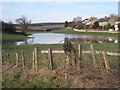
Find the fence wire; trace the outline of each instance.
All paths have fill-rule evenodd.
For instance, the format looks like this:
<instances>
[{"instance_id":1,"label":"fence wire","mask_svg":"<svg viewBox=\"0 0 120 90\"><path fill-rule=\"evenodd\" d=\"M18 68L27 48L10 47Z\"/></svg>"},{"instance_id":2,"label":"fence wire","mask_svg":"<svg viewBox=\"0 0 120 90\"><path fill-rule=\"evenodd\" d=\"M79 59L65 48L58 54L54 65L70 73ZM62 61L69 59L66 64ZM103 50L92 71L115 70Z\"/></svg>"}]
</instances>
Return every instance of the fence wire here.
<instances>
[{"instance_id":1,"label":"fence wire","mask_svg":"<svg viewBox=\"0 0 120 90\"><path fill-rule=\"evenodd\" d=\"M25 67L31 69L33 65L33 54L34 48L31 49L19 50L20 51L11 49L9 50L3 50L2 53L2 64L5 65L10 65L15 66L16 64L16 52L18 55L19 63L19 67L22 67L23 62L22 61L22 56L21 51L25 52L24 53L25 63ZM100 66L103 61L104 63L104 60L103 55L101 51L114 52L118 53L119 49L118 51L118 45L109 46L101 45L94 45L93 43L93 46L94 50L99 52L99 54L96 54L96 51L95 53L95 57L97 65ZM53 64L53 68L56 69L64 69L66 59L66 55L63 53L52 53ZM37 47L38 51L37 49L38 59L38 68L42 68L46 67L49 68L49 66L48 53L41 53L42 49L38 48ZM90 45L84 45L83 43L82 48L82 60L94 65L93 58L93 54L92 56ZM109 56L108 54L108 60L109 60L111 64L111 68L116 69L118 69L118 60L119 56ZM53 49L52 50L52 51L56 50L60 51L63 50L63 47L61 46ZM78 56L78 46L76 45L74 45L74 47L76 50L76 56L75 56L78 60L77 54ZM87 51L90 53L85 53L83 52ZM46 50L48 51L47 48ZM72 55L71 56L72 58Z\"/></svg>"}]
</instances>

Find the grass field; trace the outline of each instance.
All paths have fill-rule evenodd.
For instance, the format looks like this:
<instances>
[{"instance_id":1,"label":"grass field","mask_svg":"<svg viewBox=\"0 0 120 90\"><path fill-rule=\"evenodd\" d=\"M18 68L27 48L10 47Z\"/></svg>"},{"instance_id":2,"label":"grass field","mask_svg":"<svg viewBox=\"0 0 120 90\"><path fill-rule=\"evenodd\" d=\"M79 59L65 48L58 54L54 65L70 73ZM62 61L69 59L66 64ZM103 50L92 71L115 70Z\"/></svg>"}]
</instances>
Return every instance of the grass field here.
<instances>
[{"instance_id":1,"label":"grass field","mask_svg":"<svg viewBox=\"0 0 120 90\"><path fill-rule=\"evenodd\" d=\"M28 27L28 29L33 30L45 30L51 28L63 28L65 26L63 25L49 25L45 26L40 26ZM18 25L16 28L19 29Z\"/></svg>"},{"instance_id":2,"label":"grass field","mask_svg":"<svg viewBox=\"0 0 120 90\"><path fill-rule=\"evenodd\" d=\"M64 25L49 25L47 26L43 26L33 27L29 27L29 29L34 30L45 30L51 28L55 28L64 27Z\"/></svg>"},{"instance_id":3,"label":"grass field","mask_svg":"<svg viewBox=\"0 0 120 90\"><path fill-rule=\"evenodd\" d=\"M17 41L22 41L27 39L29 38L18 33L14 34L10 34L10 33L3 32L2 35L2 42L3 46L6 45L10 44Z\"/></svg>"},{"instance_id":4,"label":"grass field","mask_svg":"<svg viewBox=\"0 0 120 90\"><path fill-rule=\"evenodd\" d=\"M27 50L35 48L33 47L38 47L40 49L47 50L48 48L57 49L62 49L63 48L63 44L37 44L35 45L26 45L12 46L8 46L8 51L9 49L13 50L11 49L15 50L19 50L17 51L22 50ZM94 50L99 50L103 51L103 50L111 52L118 52L118 44L110 43L99 43L101 44L97 43L92 43L93 47L96 49ZM90 50L90 45L91 43L82 43L81 45L83 46L83 50ZM74 47L77 47L77 44L74 44Z\"/></svg>"}]
</instances>

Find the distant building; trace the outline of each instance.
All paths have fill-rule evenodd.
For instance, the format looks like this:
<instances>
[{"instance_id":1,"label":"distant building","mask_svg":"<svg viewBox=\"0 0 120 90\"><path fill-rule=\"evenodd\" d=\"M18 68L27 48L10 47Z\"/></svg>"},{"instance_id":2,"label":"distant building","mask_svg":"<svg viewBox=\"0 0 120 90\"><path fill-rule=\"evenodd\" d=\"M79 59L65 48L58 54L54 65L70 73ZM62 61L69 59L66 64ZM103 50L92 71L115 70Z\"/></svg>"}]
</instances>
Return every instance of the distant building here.
<instances>
[{"instance_id":1,"label":"distant building","mask_svg":"<svg viewBox=\"0 0 120 90\"><path fill-rule=\"evenodd\" d=\"M112 26L113 26L117 23L115 23L118 19L119 18L115 16L111 16L108 21L108 23Z\"/></svg>"},{"instance_id":2,"label":"distant building","mask_svg":"<svg viewBox=\"0 0 120 90\"><path fill-rule=\"evenodd\" d=\"M120 22L118 21L118 17L116 16L106 17L105 15L105 18L101 18L97 21L99 22L99 26L102 26L103 27L108 25L109 24L112 26L114 26L116 32L117 31L119 30L118 25ZM108 30L111 31L113 31L113 29Z\"/></svg>"},{"instance_id":3,"label":"distant building","mask_svg":"<svg viewBox=\"0 0 120 90\"><path fill-rule=\"evenodd\" d=\"M96 17L92 17L88 18L84 20L83 21L84 24L87 25L93 25L94 23L94 22L98 21L98 18Z\"/></svg>"},{"instance_id":4,"label":"distant building","mask_svg":"<svg viewBox=\"0 0 120 90\"><path fill-rule=\"evenodd\" d=\"M103 27L103 28L109 25L110 23L111 29L110 27L109 31L114 31L112 30L118 31L120 26L118 25L120 25L120 21L119 21L117 16L113 16L107 17L106 16L103 18L98 19L97 17L93 17L87 18L81 22L84 23L87 27L87 25L91 28L93 27L91 26L95 23L94 22L98 21L99 22L99 26Z\"/></svg>"},{"instance_id":5,"label":"distant building","mask_svg":"<svg viewBox=\"0 0 120 90\"><path fill-rule=\"evenodd\" d=\"M108 25L109 23L108 22L110 18L105 16L105 18L101 18L97 21L99 22L99 26L102 26L103 27Z\"/></svg>"},{"instance_id":6,"label":"distant building","mask_svg":"<svg viewBox=\"0 0 120 90\"><path fill-rule=\"evenodd\" d=\"M105 26L109 24L112 26L114 26L116 21L117 21L117 17L106 17L105 15L105 18L101 18L97 21L99 21L99 25L101 26Z\"/></svg>"}]
</instances>

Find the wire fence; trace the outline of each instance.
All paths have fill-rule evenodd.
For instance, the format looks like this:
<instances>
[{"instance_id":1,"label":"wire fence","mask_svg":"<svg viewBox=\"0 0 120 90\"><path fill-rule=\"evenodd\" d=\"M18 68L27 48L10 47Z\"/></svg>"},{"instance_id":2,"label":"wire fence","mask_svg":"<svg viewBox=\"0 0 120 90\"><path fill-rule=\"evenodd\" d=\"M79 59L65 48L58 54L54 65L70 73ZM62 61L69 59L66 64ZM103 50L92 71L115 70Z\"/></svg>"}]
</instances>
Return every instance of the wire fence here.
<instances>
[{"instance_id":1,"label":"wire fence","mask_svg":"<svg viewBox=\"0 0 120 90\"><path fill-rule=\"evenodd\" d=\"M14 49L8 50L3 50L2 55L2 64L5 65L16 66L18 63L18 67L22 67L30 69L33 69L35 63L37 62L37 67L39 71L39 68L43 68L45 67L50 68L50 58L52 59L52 65L53 69L64 69L66 64L67 55L64 53L63 48L64 47L60 47L62 46L58 47L53 49L52 48L51 55L49 58L49 53L48 49L45 50L41 50L40 48L37 48L37 61L33 61L35 58L33 54L34 50L34 48L25 50L12 50ZM118 69L118 59L119 57L118 48L116 48L116 46L111 47L109 46L98 46L92 45L93 49L92 50L90 45L82 45L81 52L82 53L79 53L78 46L80 44L74 46L75 50L74 54L69 54L69 60L70 64L74 63L74 62L78 64L80 59L82 60L79 62L85 62L85 61L89 63L89 64L93 64L95 66L103 67L107 67L105 63L106 63L105 59L110 62L110 65L111 69ZM107 53L107 55L104 55L104 52L102 51L106 51ZM44 51L44 53L41 52ZM108 53L111 52L113 53Z\"/></svg>"}]
</instances>

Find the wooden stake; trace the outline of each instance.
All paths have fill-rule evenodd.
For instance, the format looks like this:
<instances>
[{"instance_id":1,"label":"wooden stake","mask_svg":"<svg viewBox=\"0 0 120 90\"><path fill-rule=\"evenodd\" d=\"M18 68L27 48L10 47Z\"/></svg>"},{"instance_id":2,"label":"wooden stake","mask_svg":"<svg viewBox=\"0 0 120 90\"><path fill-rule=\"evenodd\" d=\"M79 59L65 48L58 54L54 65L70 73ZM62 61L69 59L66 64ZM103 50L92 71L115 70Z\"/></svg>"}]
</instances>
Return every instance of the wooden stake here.
<instances>
[{"instance_id":1,"label":"wooden stake","mask_svg":"<svg viewBox=\"0 0 120 90\"><path fill-rule=\"evenodd\" d=\"M48 50L48 55L49 63L49 67L52 71L53 69L53 62L52 55L52 51L50 47Z\"/></svg>"},{"instance_id":2,"label":"wooden stake","mask_svg":"<svg viewBox=\"0 0 120 90\"><path fill-rule=\"evenodd\" d=\"M92 43L90 46L93 59L93 64L94 62L95 67L97 67L96 60L95 53Z\"/></svg>"},{"instance_id":3,"label":"wooden stake","mask_svg":"<svg viewBox=\"0 0 120 90\"><path fill-rule=\"evenodd\" d=\"M37 72L38 69L38 59L37 48L35 46L34 50L35 56L35 68Z\"/></svg>"},{"instance_id":4,"label":"wooden stake","mask_svg":"<svg viewBox=\"0 0 120 90\"><path fill-rule=\"evenodd\" d=\"M3 53L1 51L0 56L1 61L0 59L1 62L0 66L2 64L3 60Z\"/></svg>"},{"instance_id":5,"label":"wooden stake","mask_svg":"<svg viewBox=\"0 0 120 90\"><path fill-rule=\"evenodd\" d=\"M70 63L70 59L68 53L66 56L66 69L69 67Z\"/></svg>"},{"instance_id":6,"label":"wooden stake","mask_svg":"<svg viewBox=\"0 0 120 90\"><path fill-rule=\"evenodd\" d=\"M23 64L22 62L23 68L25 67L25 61L24 52L22 50L21 53L22 60Z\"/></svg>"},{"instance_id":7,"label":"wooden stake","mask_svg":"<svg viewBox=\"0 0 120 90\"><path fill-rule=\"evenodd\" d=\"M76 63L76 59L75 52L73 51L70 53L72 54L71 58L72 56L72 65L75 65Z\"/></svg>"},{"instance_id":8,"label":"wooden stake","mask_svg":"<svg viewBox=\"0 0 120 90\"><path fill-rule=\"evenodd\" d=\"M109 61L107 56L107 52L105 50L103 53L103 56L105 63L106 70L109 71L111 70Z\"/></svg>"},{"instance_id":9,"label":"wooden stake","mask_svg":"<svg viewBox=\"0 0 120 90\"><path fill-rule=\"evenodd\" d=\"M16 53L16 66L18 67L19 64L18 53Z\"/></svg>"},{"instance_id":10,"label":"wooden stake","mask_svg":"<svg viewBox=\"0 0 120 90\"><path fill-rule=\"evenodd\" d=\"M33 50L33 69L35 69L35 52Z\"/></svg>"},{"instance_id":11,"label":"wooden stake","mask_svg":"<svg viewBox=\"0 0 120 90\"><path fill-rule=\"evenodd\" d=\"M7 53L8 59L8 63L11 64L10 56L11 55Z\"/></svg>"},{"instance_id":12,"label":"wooden stake","mask_svg":"<svg viewBox=\"0 0 120 90\"><path fill-rule=\"evenodd\" d=\"M82 67L82 61L81 63L82 59L82 45L80 44L78 44L78 59L79 61L78 62L80 66L81 69Z\"/></svg>"},{"instance_id":13,"label":"wooden stake","mask_svg":"<svg viewBox=\"0 0 120 90\"><path fill-rule=\"evenodd\" d=\"M78 56L81 61L82 59L82 45L78 44Z\"/></svg>"},{"instance_id":14,"label":"wooden stake","mask_svg":"<svg viewBox=\"0 0 120 90\"><path fill-rule=\"evenodd\" d=\"M68 86L68 78L67 69L65 73L65 78L66 86Z\"/></svg>"}]
</instances>

